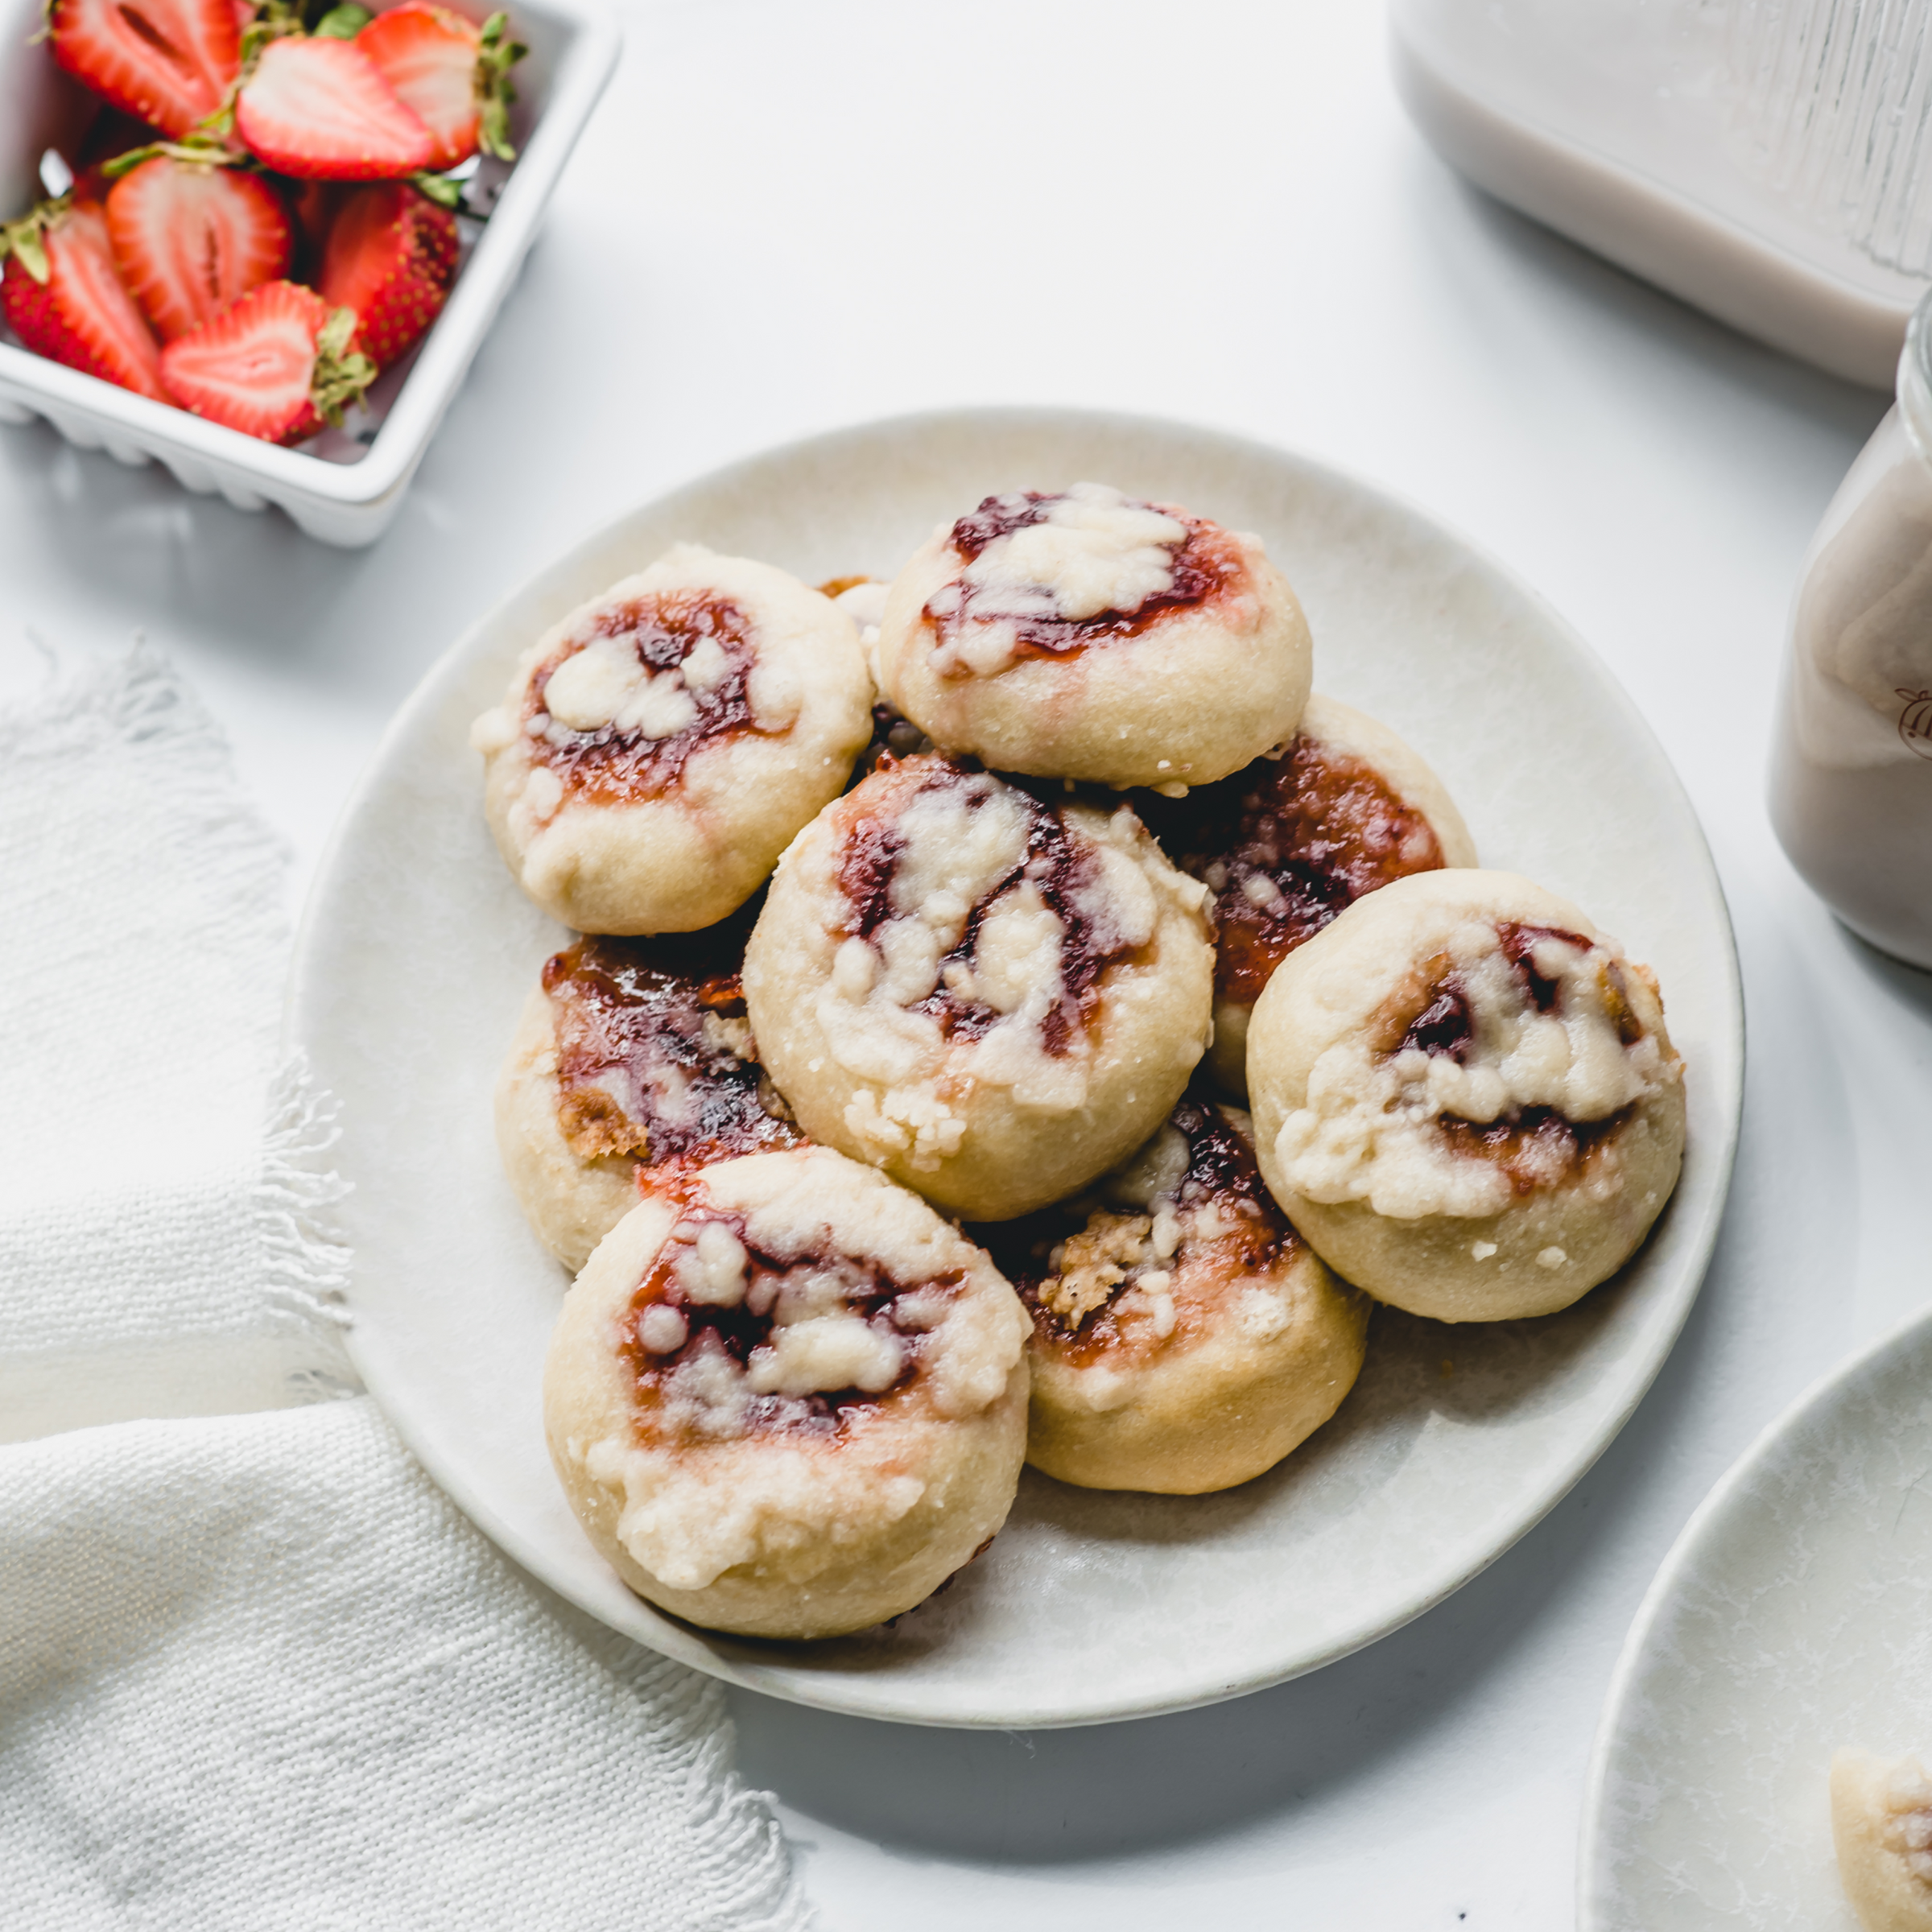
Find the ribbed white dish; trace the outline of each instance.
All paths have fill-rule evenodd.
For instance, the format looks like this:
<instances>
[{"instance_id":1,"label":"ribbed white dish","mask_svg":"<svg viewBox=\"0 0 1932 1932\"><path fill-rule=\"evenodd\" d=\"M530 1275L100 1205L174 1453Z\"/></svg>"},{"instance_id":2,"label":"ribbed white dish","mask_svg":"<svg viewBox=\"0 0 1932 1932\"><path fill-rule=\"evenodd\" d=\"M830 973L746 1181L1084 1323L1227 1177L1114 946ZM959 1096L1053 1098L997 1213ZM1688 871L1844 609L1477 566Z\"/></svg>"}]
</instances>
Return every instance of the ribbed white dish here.
<instances>
[{"instance_id":1,"label":"ribbed white dish","mask_svg":"<svg viewBox=\"0 0 1932 1932\"><path fill-rule=\"evenodd\" d=\"M46 419L67 440L133 466L159 460L187 489L220 495L242 510L279 506L308 535L339 547L365 546L386 528L523 260L551 192L616 63L621 36L594 0L512 0L513 28L531 51L515 71L519 156L438 320L411 359L399 386L386 375L378 393L395 387L372 443L350 460L330 460L307 449L282 449L30 353L0 332L0 423ZM99 105L56 65L44 43L35 44L42 0L0 0L0 218L23 213L41 198L39 157L85 125ZM448 2L478 16L490 10L470 0Z\"/></svg>"}]
</instances>

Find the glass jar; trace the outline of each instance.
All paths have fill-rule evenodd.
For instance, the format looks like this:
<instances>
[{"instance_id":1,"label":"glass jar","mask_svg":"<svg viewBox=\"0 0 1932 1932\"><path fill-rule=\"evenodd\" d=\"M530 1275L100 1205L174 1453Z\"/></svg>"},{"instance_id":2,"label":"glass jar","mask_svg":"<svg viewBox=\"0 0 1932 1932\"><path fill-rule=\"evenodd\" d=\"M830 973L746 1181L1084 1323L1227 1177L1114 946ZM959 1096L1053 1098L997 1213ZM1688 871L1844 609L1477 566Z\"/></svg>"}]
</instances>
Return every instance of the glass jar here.
<instances>
[{"instance_id":1,"label":"glass jar","mask_svg":"<svg viewBox=\"0 0 1932 1932\"><path fill-rule=\"evenodd\" d=\"M1772 824L1793 865L1844 923L1876 947L1918 967L1932 968L1932 294L1913 314L1898 369L1897 400L1842 482L1814 539L1795 602L1774 739L1770 791Z\"/></svg>"}]
</instances>

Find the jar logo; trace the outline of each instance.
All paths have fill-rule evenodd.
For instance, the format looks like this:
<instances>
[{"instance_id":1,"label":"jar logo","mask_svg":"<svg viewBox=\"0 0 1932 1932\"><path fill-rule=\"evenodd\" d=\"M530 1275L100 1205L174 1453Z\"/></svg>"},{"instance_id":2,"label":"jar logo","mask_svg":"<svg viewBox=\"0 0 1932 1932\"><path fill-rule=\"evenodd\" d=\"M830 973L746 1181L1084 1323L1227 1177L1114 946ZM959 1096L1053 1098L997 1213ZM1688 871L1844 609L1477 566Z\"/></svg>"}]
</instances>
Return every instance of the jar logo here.
<instances>
[{"instance_id":1,"label":"jar logo","mask_svg":"<svg viewBox=\"0 0 1932 1932\"><path fill-rule=\"evenodd\" d=\"M1922 689L1918 691L1899 687L1895 694L1905 701L1898 720L1898 733L1906 748L1922 758L1932 760L1932 691Z\"/></svg>"}]
</instances>

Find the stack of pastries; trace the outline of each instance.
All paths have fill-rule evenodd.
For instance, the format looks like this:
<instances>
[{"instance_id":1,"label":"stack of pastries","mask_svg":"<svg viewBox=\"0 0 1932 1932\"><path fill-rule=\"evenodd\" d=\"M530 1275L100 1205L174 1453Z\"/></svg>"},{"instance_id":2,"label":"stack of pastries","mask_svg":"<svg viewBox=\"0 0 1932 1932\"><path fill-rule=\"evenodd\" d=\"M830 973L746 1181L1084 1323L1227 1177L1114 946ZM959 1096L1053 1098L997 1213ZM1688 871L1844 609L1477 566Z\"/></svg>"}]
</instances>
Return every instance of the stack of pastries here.
<instances>
[{"instance_id":1,"label":"stack of pastries","mask_svg":"<svg viewBox=\"0 0 1932 1932\"><path fill-rule=\"evenodd\" d=\"M1258 541L1182 509L1088 484L993 496L934 534L890 585L844 579L814 590L771 566L683 545L572 613L529 647L502 703L477 722L489 824L523 890L582 936L544 964L498 1084L497 1128L507 1174L533 1228L576 1276L555 1327L543 1387L551 1457L586 1533L634 1590L703 1627L792 1639L853 1631L914 1607L985 1546L1006 1519L1023 1464L1086 1487L1199 1495L1258 1476L1328 1421L1360 1373L1374 1302L1458 1323L1540 1315L1564 1307L1624 1265L1675 1186L1683 1141L1683 1085L1654 980L1567 902L1515 875L1485 871L1441 782L1386 726L1311 691L1312 643L1301 606Z\"/></svg>"}]
</instances>

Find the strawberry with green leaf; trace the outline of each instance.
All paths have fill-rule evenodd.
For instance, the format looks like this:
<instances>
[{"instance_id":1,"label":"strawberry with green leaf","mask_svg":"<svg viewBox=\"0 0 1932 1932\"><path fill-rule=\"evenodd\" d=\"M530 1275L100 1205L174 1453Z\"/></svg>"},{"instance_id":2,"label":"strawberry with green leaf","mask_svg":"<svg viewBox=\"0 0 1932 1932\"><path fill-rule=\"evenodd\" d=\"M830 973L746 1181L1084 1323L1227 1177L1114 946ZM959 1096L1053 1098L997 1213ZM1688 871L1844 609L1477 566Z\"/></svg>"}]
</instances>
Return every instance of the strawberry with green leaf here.
<instances>
[{"instance_id":1,"label":"strawberry with green leaf","mask_svg":"<svg viewBox=\"0 0 1932 1932\"><path fill-rule=\"evenodd\" d=\"M349 347L357 319L351 309L330 308L313 290L280 280L262 284L201 328L167 345L160 353L160 378L175 402L206 419L270 442L289 444L315 434L325 423L340 424L345 407L359 399L376 373L373 361Z\"/></svg>"},{"instance_id":2,"label":"strawberry with green leaf","mask_svg":"<svg viewBox=\"0 0 1932 1932\"><path fill-rule=\"evenodd\" d=\"M455 216L407 183L383 183L349 190L329 232L316 287L326 304L352 309L358 318L353 345L381 366L386 366L413 345L440 313L456 273L458 239Z\"/></svg>"},{"instance_id":3,"label":"strawberry with green leaf","mask_svg":"<svg viewBox=\"0 0 1932 1932\"><path fill-rule=\"evenodd\" d=\"M69 367L160 402L171 400L159 379L157 345L146 321L118 277L105 215L98 203L62 198L0 228L0 254L5 257L4 275L0 275L0 311L26 348Z\"/></svg>"},{"instance_id":4,"label":"strawberry with green leaf","mask_svg":"<svg viewBox=\"0 0 1932 1932\"><path fill-rule=\"evenodd\" d=\"M299 179L374 180L406 176L431 167L437 147L423 123L397 96L369 56L355 42L327 36L291 35L268 39L235 99L234 134L266 167Z\"/></svg>"},{"instance_id":5,"label":"strawberry with green leaf","mask_svg":"<svg viewBox=\"0 0 1932 1932\"><path fill-rule=\"evenodd\" d=\"M481 28L463 15L423 0L405 0L370 19L357 32L354 43L368 54L397 95L423 121L437 146L431 168L453 168L481 148L503 159L514 159L509 140L508 109L516 97L508 73L528 50L507 37L507 14L493 14ZM346 6L336 9L332 19L359 10Z\"/></svg>"}]
</instances>

